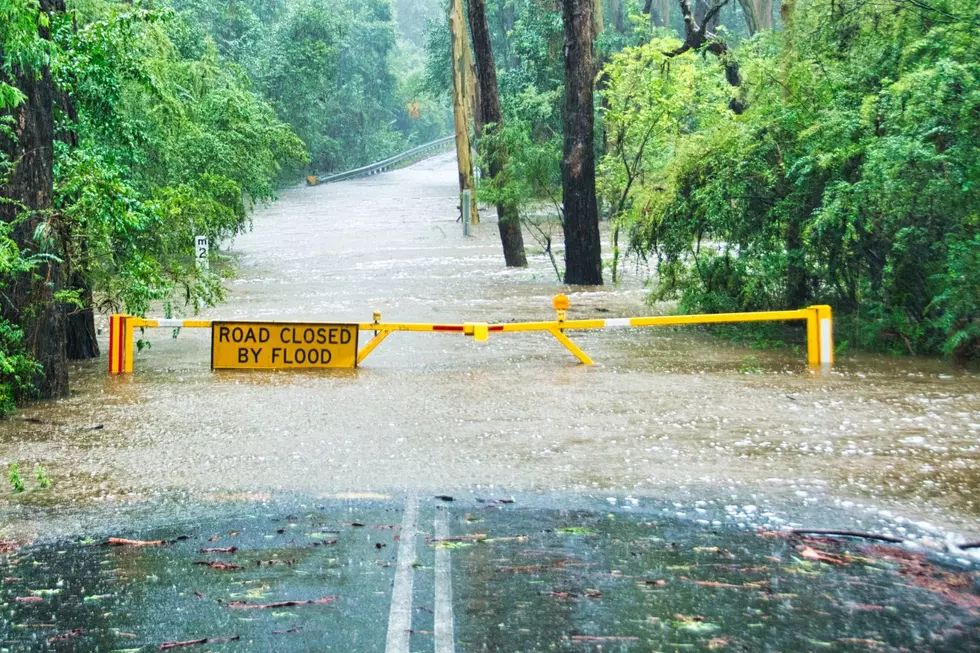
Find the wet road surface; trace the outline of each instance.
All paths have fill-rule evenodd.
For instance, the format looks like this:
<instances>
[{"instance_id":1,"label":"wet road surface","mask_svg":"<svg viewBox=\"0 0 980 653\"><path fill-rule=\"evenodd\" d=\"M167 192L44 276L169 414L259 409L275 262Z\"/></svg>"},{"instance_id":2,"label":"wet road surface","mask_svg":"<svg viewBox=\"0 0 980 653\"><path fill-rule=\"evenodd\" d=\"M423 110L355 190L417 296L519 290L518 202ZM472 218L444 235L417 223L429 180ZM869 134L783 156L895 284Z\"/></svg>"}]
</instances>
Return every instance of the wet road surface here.
<instances>
[{"instance_id":1,"label":"wet road surface","mask_svg":"<svg viewBox=\"0 0 980 653\"><path fill-rule=\"evenodd\" d=\"M943 651L962 653L980 650L980 575L946 558L861 540L839 540L705 526L675 516L673 506L637 498L611 501L581 497L561 505L543 499L422 497L411 495L384 500L292 500L291 506L260 501L230 506L202 521L186 518L170 525L47 545L0 555L0 605L0 650L149 651L161 650L406 652L505 651Z\"/></svg>"},{"instance_id":2,"label":"wet road surface","mask_svg":"<svg viewBox=\"0 0 980 653\"><path fill-rule=\"evenodd\" d=\"M547 334L493 336L485 345L453 334L394 334L358 370L310 373L213 373L208 369L208 333L157 331L142 336L153 345L139 354L132 378L106 378L104 360L76 367L72 398L29 408L0 424L0 458L29 471L40 462L54 481L54 490L3 495L5 521L0 535L28 537L70 532L78 528L77 506L95 507L105 515L134 504L154 504L174 495L205 502L281 493L512 491L627 494L667 498L689 506L702 499L759 507L754 519L773 528L818 513L821 527L847 522L901 533L922 521L935 539L980 534L980 506L976 495L980 466L980 376L956 371L942 361L864 356L843 357L832 376L813 375L797 349L755 351L689 328L586 333L573 336L598 364L583 368ZM532 264L526 271L504 269L492 218L465 240L456 219L456 174L451 156L441 156L402 171L334 185L293 189L255 216L255 230L234 242L229 254L240 264L226 304L205 313L208 318L346 321L368 321L376 308L389 321L502 321L552 318L551 297L561 290L547 261L528 236ZM646 271L629 265L630 275L615 287L572 289L570 317L622 317L665 310L644 305Z\"/></svg>"}]
</instances>

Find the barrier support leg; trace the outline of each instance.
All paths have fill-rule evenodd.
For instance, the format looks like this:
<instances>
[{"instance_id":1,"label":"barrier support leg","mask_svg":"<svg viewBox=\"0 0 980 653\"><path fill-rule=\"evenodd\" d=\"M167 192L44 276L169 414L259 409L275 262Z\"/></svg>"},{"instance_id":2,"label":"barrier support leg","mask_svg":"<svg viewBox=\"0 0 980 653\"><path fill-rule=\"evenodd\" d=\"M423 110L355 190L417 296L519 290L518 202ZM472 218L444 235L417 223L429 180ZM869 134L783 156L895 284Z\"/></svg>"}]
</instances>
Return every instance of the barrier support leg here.
<instances>
[{"instance_id":1,"label":"barrier support leg","mask_svg":"<svg viewBox=\"0 0 980 653\"><path fill-rule=\"evenodd\" d=\"M593 363L592 359L573 342L560 330L557 327L549 330L552 335L575 356L583 365L592 365Z\"/></svg>"},{"instance_id":2,"label":"barrier support leg","mask_svg":"<svg viewBox=\"0 0 980 653\"><path fill-rule=\"evenodd\" d=\"M819 317L817 307L810 307L808 310L808 315L806 323L807 333L807 356L808 364L812 367L818 367L820 364L820 340Z\"/></svg>"},{"instance_id":3,"label":"barrier support leg","mask_svg":"<svg viewBox=\"0 0 980 653\"><path fill-rule=\"evenodd\" d=\"M832 308L827 305L821 305L813 308L817 311L820 351L820 365L826 367L831 367L834 363L834 349L833 326Z\"/></svg>"},{"instance_id":4,"label":"barrier support leg","mask_svg":"<svg viewBox=\"0 0 980 653\"><path fill-rule=\"evenodd\" d=\"M127 316L123 318L123 337L122 344L123 350L124 366L123 370L125 374L132 374L134 362L134 333L133 318Z\"/></svg>"},{"instance_id":5,"label":"barrier support leg","mask_svg":"<svg viewBox=\"0 0 980 653\"><path fill-rule=\"evenodd\" d=\"M121 348L122 344L122 316L114 314L110 316L109 350L108 354L109 360L109 374L114 376L121 374L123 369L121 356L122 352Z\"/></svg>"},{"instance_id":6,"label":"barrier support leg","mask_svg":"<svg viewBox=\"0 0 980 653\"><path fill-rule=\"evenodd\" d=\"M358 366L373 352L375 348L383 342L392 332L388 330L383 330L376 333L375 337L363 348L358 353L357 360Z\"/></svg>"}]
</instances>

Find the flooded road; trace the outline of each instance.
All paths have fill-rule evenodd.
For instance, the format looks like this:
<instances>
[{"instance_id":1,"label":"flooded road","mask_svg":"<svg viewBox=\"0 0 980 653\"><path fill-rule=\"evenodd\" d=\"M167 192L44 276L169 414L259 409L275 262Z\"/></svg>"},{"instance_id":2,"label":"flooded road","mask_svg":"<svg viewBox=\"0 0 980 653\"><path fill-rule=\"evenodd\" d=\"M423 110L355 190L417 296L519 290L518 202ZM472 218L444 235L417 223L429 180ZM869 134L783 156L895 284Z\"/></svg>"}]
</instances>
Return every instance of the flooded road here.
<instances>
[{"instance_id":1,"label":"flooded road","mask_svg":"<svg viewBox=\"0 0 980 653\"><path fill-rule=\"evenodd\" d=\"M15 462L28 472L41 462L54 482L53 490L2 495L3 536L42 534L52 527L51 515L70 515L74 505L102 510L178 496L203 502L295 492L329 494L374 491L540 491L665 497L677 502L679 511L695 516L701 499L734 506L730 521L780 525L818 514L822 527L846 522L902 534L908 517L939 538L946 528L969 537L980 533L980 378L939 361L861 356L844 357L830 376L813 375L799 351L754 351L688 328L581 333L572 337L598 364L584 368L547 334L495 335L485 344L453 334L394 334L358 370L309 373L211 373L208 332L149 331L130 378L107 378L105 359L76 367L70 399L30 407L0 425L0 461ZM228 253L239 262L237 277L228 281L228 302L204 315L215 319L369 321L375 309L388 321L495 322L552 318L551 297L561 291L548 260L528 237L531 265L527 270L505 270L492 215L466 240L456 219L456 163L445 154L402 171L338 184L285 191L279 203L255 213L255 231L236 240ZM641 269L617 287L569 290L572 317L621 317L649 314Z\"/></svg>"}]
</instances>

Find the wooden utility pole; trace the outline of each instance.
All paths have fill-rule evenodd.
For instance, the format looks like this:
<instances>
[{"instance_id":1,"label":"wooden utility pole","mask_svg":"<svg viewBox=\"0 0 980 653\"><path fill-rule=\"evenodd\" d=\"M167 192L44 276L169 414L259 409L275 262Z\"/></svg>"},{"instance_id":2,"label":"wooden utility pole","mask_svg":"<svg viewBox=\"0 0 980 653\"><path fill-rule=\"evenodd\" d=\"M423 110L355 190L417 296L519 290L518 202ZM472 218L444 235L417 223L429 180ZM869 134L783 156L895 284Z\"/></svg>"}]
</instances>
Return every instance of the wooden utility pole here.
<instances>
[{"instance_id":1,"label":"wooden utility pole","mask_svg":"<svg viewBox=\"0 0 980 653\"><path fill-rule=\"evenodd\" d=\"M454 123L461 198L464 191L469 189L471 200L471 221L474 225L479 223L475 191L470 126L476 104L472 57L470 53L463 8L463 0L451 0L449 22L452 45Z\"/></svg>"},{"instance_id":2,"label":"wooden utility pole","mask_svg":"<svg viewBox=\"0 0 980 653\"><path fill-rule=\"evenodd\" d=\"M599 232L594 151L594 80L595 76L593 0L562 0L565 41L565 68L564 155L562 167L565 255L565 283L577 285L602 285L601 241Z\"/></svg>"}]
</instances>

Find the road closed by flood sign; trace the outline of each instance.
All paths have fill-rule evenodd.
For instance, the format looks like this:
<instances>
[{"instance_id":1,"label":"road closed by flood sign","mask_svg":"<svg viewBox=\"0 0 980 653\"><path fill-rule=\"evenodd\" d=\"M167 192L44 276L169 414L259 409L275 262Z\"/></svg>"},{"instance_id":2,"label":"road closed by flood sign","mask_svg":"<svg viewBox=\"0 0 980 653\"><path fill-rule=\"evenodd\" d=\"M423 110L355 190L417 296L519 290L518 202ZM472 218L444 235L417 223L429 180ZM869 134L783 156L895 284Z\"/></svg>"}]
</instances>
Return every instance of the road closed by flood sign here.
<instances>
[{"instance_id":1,"label":"road closed by flood sign","mask_svg":"<svg viewBox=\"0 0 980 653\"><path fill-rule=\"evenodd\" d=\"M299 369L322 368L354 368L357 364L358 324L242 322L213 322L212 327L212 369Z\"/></svg>"}]
</instances>

